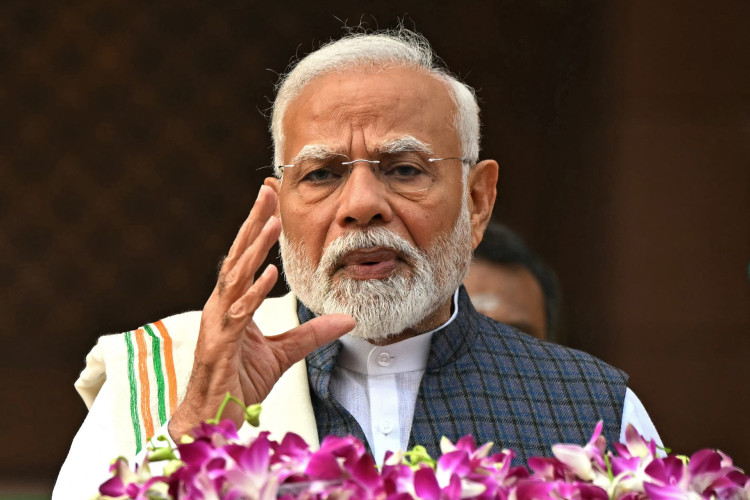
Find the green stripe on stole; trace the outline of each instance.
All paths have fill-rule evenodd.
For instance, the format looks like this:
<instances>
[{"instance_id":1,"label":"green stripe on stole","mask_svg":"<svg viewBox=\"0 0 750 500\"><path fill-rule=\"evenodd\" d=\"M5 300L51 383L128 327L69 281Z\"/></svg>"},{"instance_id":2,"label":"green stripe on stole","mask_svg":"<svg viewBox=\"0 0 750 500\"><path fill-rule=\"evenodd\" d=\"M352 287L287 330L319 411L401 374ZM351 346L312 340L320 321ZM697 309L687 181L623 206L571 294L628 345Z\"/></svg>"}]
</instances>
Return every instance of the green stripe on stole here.
<instances>
[{"instance_id":1,"label":"green stripe on stole","mask_svg":"<svg viewBox=\"0 0 750 500\"><path fill-rule=\"evenodd\" d=\"M124 338L126 343L127 353L128 378L130 390L130 410L133 427L136 446L136 454L142 449L142 440L141 425L138 410L138 394L135 370L135 350L133 344L133 331L125 333Z\"/></svg>"},{"instance_id":2,"label":"green stripe on stole","mask_svg":"<svg viewBox=\"0 0 750 500\"><path fill-rule=\"evenodd\" d=\"M161 356L161 340L154 332L152 323L143 327L151 338L152 352L152 358L155 377L157 384L157 400L160 426L166 422L166 395L164 377L164 373Z\"/></svg>"}]
</instances>

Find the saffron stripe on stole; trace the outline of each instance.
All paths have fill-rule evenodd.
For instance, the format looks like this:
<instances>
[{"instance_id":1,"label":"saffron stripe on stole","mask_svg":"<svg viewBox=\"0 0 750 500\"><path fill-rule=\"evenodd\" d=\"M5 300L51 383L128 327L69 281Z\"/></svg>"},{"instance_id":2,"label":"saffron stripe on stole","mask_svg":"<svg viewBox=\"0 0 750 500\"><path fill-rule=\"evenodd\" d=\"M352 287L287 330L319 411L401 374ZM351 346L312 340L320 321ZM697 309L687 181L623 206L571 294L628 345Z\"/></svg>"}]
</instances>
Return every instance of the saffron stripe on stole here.
<instances>
[{"instance_id":1,"label":"saffron stripe on stole","mask_svg":"<svg viewBox=\"0 0 750 500\"><path fill-rule=\"evenodd\" d=\"M176 375L173 356L172 345L172 339L162 321L161 320L154 323L154 324L162 336L164 348L163 350L166 374L169 392L169 411L170 415L174 413L177 405Z\"/></svg>"},{"instance_id":2,"label":"saffron stripe on stole","mask_svg":"<svg viewBox=\"0 0 750 500\"><path fill-rule=\"evenodd\" d=\"M138 396L135 371L134 349L132 339L133 331L125 333L124 337L126 344L128 360L127 364L128 368L128 377L130 389L130 405L131 419L133 427L136 446L136 453L140 452L142 445L141 427L138 412Z\"/></svg>"},{"instance_id":3,"label":"saffron stripe on stole","mask_svg":"<svg viewBox=\"0 0 750 500\"><path fill-rule=\"evenodd\" d=\"M157 387L157 402L160 426L164 424L166 420L166 400L165 393L164 376L162 367L160 339L155 334L150 324L143 327L151 339L152 355L152 360Z\"/></svg>"},{"instance_id":4,"label":"saffron stripe on stole","mask_svg":"<svg viewBox=\"0 0 750 500\"><path fill-rule=\"evenodd\" d=\"M148 369L146 360L147 350L145 339L145 333L142 327L135 332L136 343L138 350L138 364L140 387L140 394L141 398L140 405L141 415L147 440L154 436L154 427L150 409L150 382L148 376Z\"/></svg>"}]
</instances>

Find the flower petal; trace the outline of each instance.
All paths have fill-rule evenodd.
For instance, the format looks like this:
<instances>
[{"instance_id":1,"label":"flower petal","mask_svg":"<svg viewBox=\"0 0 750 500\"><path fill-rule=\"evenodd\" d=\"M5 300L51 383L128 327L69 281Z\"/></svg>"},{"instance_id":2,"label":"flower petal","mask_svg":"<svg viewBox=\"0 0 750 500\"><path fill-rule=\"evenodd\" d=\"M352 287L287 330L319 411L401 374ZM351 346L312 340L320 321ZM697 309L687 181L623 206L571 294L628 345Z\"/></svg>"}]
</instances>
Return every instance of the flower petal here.
<instances>
[{"instance_id":1,"label":"flower petal","mask_svg":"<svg viewBox=\"0 0 750 500\"><path fill-rule=\"evenodd\" d=\"M318 451L311 456L306 468L305 473L314 479L335 479L341 477L341 468L337 459L333 454L326 452Z\"/></svg>"},{"instance_id":2,"label":"flower petal","mask_svg":"<svg viewBox=\"0 0 750 500\"><path fill-rule=\"evenodd\" d=\"M425 466L415 472L414 477L414 485L415 491L419 498L426 500L440 500L441 492L434 470Z\"/></svg>"}]
</instances>

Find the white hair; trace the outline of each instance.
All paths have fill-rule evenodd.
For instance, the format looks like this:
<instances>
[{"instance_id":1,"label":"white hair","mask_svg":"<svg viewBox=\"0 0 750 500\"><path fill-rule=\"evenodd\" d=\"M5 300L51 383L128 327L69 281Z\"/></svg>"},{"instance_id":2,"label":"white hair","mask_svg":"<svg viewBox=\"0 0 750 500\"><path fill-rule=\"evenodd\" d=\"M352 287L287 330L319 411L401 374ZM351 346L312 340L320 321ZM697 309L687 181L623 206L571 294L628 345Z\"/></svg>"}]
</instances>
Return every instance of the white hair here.
<instances>
[{"instance_id":1,"label":"white hair","mask_svg":"<svg viewBox=\"0 0 750 500\"><path fill-rule=\"evenodd\" d=\"M462 157L468 161L464 165L464 180L468 172L468 166L477 163L479 154L480 128L479 109L473 89L460 81L440 64L428 41L422 35L403 28L373 33L357 33L329 43L300 60L286 75L282 76L277 86L277 95L272 109L271 128L275 156L274 163L277 167L283 163L282 153L284 138L283 119L289 105L310 81L322 75L356 66L387 67L404 67L421 69L446 84L450 95L456 107L454 126L461 142ZM276 176L281 177L280 169L276 168Z\"/></svg>"}]
</instances>

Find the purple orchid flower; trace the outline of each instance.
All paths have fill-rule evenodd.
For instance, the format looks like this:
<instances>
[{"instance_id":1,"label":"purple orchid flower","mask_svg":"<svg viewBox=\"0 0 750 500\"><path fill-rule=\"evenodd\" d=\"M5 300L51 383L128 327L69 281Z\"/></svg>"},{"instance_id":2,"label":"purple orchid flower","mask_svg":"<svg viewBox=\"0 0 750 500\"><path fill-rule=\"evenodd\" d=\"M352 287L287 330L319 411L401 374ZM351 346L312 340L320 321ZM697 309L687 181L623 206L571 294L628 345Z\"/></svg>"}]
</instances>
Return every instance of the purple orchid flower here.
<instances>
[{"instance_id":1,"label":"purple orchid flower","mask_svg":"<svg viewBox=\"0 0 750 500\"><path fill-rule=\"evenodd\" d=\"M99 492L107 497L146 500L149 494L154 494L158 491L162 496L166 494L168 488L167 485L168 478L163 476L155 476L151 477L147 459L141 467L136 467L134 472L130 470L127 460L121 457L116 460L110 467L110 471L116 474L100 486Z\"/></svg>"},{"instance_id":2,"label":"purple orchid flower","mask_svg":"<svg viewBox=\"0 0 750 500\"><path fill-rule=\"evenodd\" d=\"M599 421L589 442L583 447L572 444L557 444L552 446L552 451L554 456L579 478L589 481L593 481L606 473L606 466L603 456L605 448L604 438L601 434L603 427L603 422Z\"/></svg>"},{"instance_id":3,"label":"purple orchid flower","mask_svg":"<svg viewBox=\"0 0 750 500\"><path fill-rule=\"evenodd\" d=\"M734 465L730 457L718 450L701 450L688 458L675 456L657 457L655 443L646 441L632 426L627 429L625 443L614 443L615 453L604 454L605 445L600 421L586 445L559 444L552 447L554 458L532 457L527 463L532 472L523 467L512 467L513 451L505 450L490 456L493 442L478 446L472 436L461 437L455 444L445 438L440 443L442 454L435 462L420 446L408 452L387 453L380 471L362 442L353 437L326 437L314 452L300 436L289 433L279 442L271 441L267 432L260 432L246 444L240 441L233 423L226 420L218 423L204 424L193 430L194 441L176 446L181 460L176 468L164 476L151 476L148 460L131 470L126 460L118 459L110 468L114 476L100 486L100 494L112 498L143 500L156 498L194 500L241 500L250 498L262 500L405 500L417 498L427 500L542 500L546 499L601 500L661 500L714 498L718 500L750 499L750 478Z\"/></svg>"}]
</instances>

